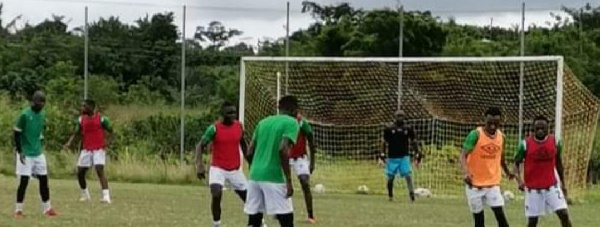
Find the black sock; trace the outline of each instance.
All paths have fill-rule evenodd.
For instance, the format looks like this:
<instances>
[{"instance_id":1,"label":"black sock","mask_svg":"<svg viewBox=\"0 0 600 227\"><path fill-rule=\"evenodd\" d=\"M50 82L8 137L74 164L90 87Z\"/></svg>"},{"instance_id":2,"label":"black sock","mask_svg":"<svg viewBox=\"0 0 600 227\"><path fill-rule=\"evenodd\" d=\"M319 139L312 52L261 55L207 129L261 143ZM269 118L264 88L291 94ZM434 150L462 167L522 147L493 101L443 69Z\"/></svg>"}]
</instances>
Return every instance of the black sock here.
<instances>
[{"instance_id":1,"label":"black sock","mask_svg":"<svg viewBox=\"0 0 600 227\"><path fill-rule=\"evenodd\" d=\"M475 227L485 227L485 220L484 213L482 210L481 212L473 214L475 222Z\"/></svg>"},{"instance_id":2,"label":"black sock","mask_svg":"<svg viewBox=\"0 0 600 227\"><path fill-rule=\"evenodd\" d=\"M44 203L48 202L50 199L50 193L48 185L48 180L47 175L40 175L38 176L39 182L39 186L41 198Z\"/></svg>"},{"instance_id":3,"label":"black sock","mask_svg":"<svg viewBox=\"0 0 600 227\"><path fill-rule=\"evenodd\" d=\"M20 182L17 191L17 203L23 203L25 197L26 191L30 177L26 176L20 176Z\"/></svg>"},{"instance_id":4,"label":"black sock","mask_svg":"<svg viewBox=\"0 0 600 227\"><path fill-rule=\"evenodd\" d=\"M492 207L494 214L498 223L498 227L509 227L507 220L503 211L503 207Z\"/></svg>"},{"instance_id":5,"label":"black sock","mask_svg":"<svg viewBox=\"0 0 600 227\"><path fill-rule=\"evenodd\" d=\"M294 225L294 220L293 213L290 213L286 214L280 214L276 215L277 218L279 222L281 227L293 227Z\"/></svg>"},{"instance_id":6,"label":"black sock","mask_svg":"<svg viewBox=\"0 0 600 227\"><path fill-rule=\"evenodd\" d=\"M308 214L308 217L312 219L314 219L314 216L312 208L311 210L307 210Z\"/></svg>"},{"instance_id":7,"label":"black sock","mask_svg":"<svg viewBox=\"0 0 600 227\"><path fill-rule=\"evenodd\" d=\"M263 214L261 213L256 213L258 214L250 215L249 214L248 227L261 227L263 218Z\"/></svg>"}]
</instances>

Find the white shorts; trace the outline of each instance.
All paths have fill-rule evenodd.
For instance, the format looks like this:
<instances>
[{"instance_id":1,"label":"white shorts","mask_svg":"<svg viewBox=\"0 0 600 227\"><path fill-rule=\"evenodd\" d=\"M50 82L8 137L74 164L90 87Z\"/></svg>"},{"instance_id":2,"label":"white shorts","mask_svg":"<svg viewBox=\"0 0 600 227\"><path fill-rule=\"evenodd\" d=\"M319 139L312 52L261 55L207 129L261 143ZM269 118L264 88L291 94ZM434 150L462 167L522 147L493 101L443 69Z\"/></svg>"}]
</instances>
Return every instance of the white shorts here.
<instances>
[{"instance_id":1,"label":"white shorts","mask_svg":"<svg viewBox=\"0 0 600 227\"><path fill-rule=\"evenodd\" d=\"M310 175L309 162L309 160L307 156L305 155L302 157L294 159L290 159L290 165L296 175L296 176L305 175Z\"/></svg>"},{"instance_id":2,"label":"white shorts","mask_svg":"<svg viewBox=\"0 0 600 227\"><path fill-rule=\"evenodd\" d=\"M466 186L466 193L471 213L477 213L482 212L484 208L484 203L491 207L499 207L504 206L504 200L499 186L496 186L488 188L482 188L480 189L473 187Z\"/></svg>"},{"instance_id":3,"label":"white shorts","mask_svg":"<svg viewBox=\"0 0 600 227\"><path fill-rule=\"evenodd\" d=\"M211 166L209 170L209 185L216 184L224 186L226 180L230 183L234 190L238 191L242 191L246 190L246 179L242 170L238 169L230 171L227 171L218 167Z\"/></svg>"},{"instance_id":4,"label":"white shorts","mask_svg":"<svg viewBox=\"0 0 600 227\"><path fill-rule=\"evenodd\" d=\"M286 198L287 190L286 184L263 182L258 182L250 180L248 183L248 193L246 202L244 208L245 213L251 215L259 213L267 213L268 215L287 214L293 212L292 198Z\"/></svg>"},{"instance_id":5,"label":"white shorts","mask_svg":"<svg viewBox=\"0 0 600 227\"><path fill-rule=\"evenodd\" d=\"M37 175L47 175L47 164L46 159L44 154L42 154L36 157L27 157L26 155L24 160L25 164L22 164L19 158L20 154L17 154L16 157L17 158L16 163L16 174L19 176L31 176L32 174Z\"/></svg>"},{"instance_id":6,"label":"white shorts","mask_svg":"<svg viewBox=\"0 0 600 227\"><path fill-rule=\"evenodd\" d=\"M545 190L527 190L525 197L525 213L527 217L536 217L544 215L546 211L555 212L559 210L566 209L568 207L562 191L559 187L554 186L549 189Z\"/></svg>"},{"instance_id":7,"label":"white shorts","mask_svg":"<svg viewBox=\"0 0 600 227\"><path fill-rule=\"evenodd\" d=\"M99 150L94 150L90 151L86 150L82 150L79 157L78 164L76 164L80 167L89 167L99 165L105 165L106 159L106 154L105 150L101 149L97 149Z\"/></svg>"}]
</instances>

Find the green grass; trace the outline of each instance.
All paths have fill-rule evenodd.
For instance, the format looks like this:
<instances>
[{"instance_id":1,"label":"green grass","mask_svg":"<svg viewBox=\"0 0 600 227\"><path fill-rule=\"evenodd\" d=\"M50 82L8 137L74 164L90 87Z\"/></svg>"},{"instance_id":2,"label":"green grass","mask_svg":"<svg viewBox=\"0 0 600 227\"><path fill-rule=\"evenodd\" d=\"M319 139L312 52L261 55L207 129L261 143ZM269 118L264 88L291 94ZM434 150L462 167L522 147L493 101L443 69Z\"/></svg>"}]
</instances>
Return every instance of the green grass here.
<instances>
[{"instance_id":1,"label":"green grass","mask_svg":"<svg viewBox=\"0 0 600 227\"><path fill-rule=\"evenodd\" d=\"M181 226L211 226L209 190L206 186L192 185L184 186L145 184L111 183L113 204L105 205L98 203L99 193L97 182L89 181L90 188L94 201L90 203L77 202L79 191L75 180L50 180L53 205L61 215L51 219L43 217L40 212L37 182L31 182L26 199L25 208L26 218L21 220L16 220L11 217L14 207L13 201L17 180L13 177L0 176L0 226ZM472 220L464 198L447 199L433 198L419 199L417 203L411 205L403 195L403 191L398 191L397 202L388 202L386 197L381 195L321 194L315 196L315 211L319 222L317 226L457 226L471 226ZM586 193L584 201L569 208L575 226L596 226L600 221L597 210L600 205L600 188L595 188ZM229 189L225 194L223 204L223 226L243 226L246 222L246 217L242 211L242 203ZM524 226L523 201L517 200L507 204L507 215L512 226ZM310 226L304 222L306 214L300 191L298 187L294 199L297 226ZM557 219L553 214L543 218L540 226L559 226ZM487 223L494 223L493 215L487 210ZM279 226L272 218L267 218L268 226Z\"/></svg>"}]
</instances>

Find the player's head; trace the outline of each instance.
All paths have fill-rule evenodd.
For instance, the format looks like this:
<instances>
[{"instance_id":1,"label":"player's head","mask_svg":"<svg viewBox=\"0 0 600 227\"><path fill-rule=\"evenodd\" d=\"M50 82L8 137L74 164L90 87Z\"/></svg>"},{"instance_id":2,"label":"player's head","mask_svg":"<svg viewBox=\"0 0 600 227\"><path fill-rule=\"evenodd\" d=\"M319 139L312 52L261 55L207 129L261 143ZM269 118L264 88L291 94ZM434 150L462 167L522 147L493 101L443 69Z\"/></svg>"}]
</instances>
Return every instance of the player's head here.
<instances>
[{"instance_id":1,"label":"player's head","mask_svg":"<svg viewBox=\"0 0 600 227\"><path fill-rule=\"evenodd\" d=\"M292 117L296 117L298 113L298 107L299 107L297 98L294 96L285 96L279 100L279 109L282 114L286 114L292 116Z\"/></svg>"},{"instance_id":2,"label":"player's head","mask_svg":"<svg viewBox=\"0 0 600 227\"><path fill-rule=\"evenodd\" d=\"M545 116L539 116L535 117L533 121L533 126L536 138L541 139L545 138L548 135L549 131L549 120Z\"/></svg>"},{"instance_id":3,"label":"player's head","mask_svg":"<svg viewBox=\"0 0 600 227\"><path fill-rule=\"evenodd\" d=\"M46 96L45 96L44 92L40 91L36 91L33 95L31 104L32 108L35 112L39 112L40 111L44 108L46 100Z\"/></svg>"},{"instance_id":4,"label":"player's head","mask_svg":"<svg viewBox=\"0 0 600 227\"><path fill-rule=\"evenodd\" d=\"M395 123L398 125L400 125L404 124L405 116L405 112L402 110L397 110L395 113Z\"/></svg>"},{"instance_id":5,"label":"player's head","mask_svg":"<svg viewBox=\"0 0 600 227\"><path fill-rule=\"evenodd\" d=\"M87 99L83 101L82 106L82 110L83 114L93 115L91 114L93 114L96 107L96 104L94 100L90 99Z\"/></svg>"},{"instance_id":6,"label":"player's head","mask_svg":"<svg viewBox=\"0 0 600 227\"><path fill-rule=\"evenodd\" d=\"M495 134L496 130L500 127L501 121L501 116L502 114L499 108L493 107L489 107L485 113L485 129L488 133L493 134Z\"/></svg>"},{"instance_id":7,"label":"player's head","mask_svg":"<svg viewBox=\"0 0 600 227\"><path fill-rule=\"evenodd\" d=\"M233 122L237 117L237 107L232 102L226 101L222 103L221 108L221 114L224 122Z\"/></svg>"}]
</instances>

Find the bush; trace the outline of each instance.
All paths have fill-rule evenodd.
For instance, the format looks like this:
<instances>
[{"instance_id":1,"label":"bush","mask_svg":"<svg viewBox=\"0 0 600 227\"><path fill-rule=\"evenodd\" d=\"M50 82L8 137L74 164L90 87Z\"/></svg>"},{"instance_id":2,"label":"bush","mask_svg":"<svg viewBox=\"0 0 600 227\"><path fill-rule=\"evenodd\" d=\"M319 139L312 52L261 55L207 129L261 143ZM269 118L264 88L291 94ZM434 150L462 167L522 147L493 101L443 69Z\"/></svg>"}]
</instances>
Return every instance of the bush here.
<instances>
[{"instance_id":1,"label":"bush","mask_svg":"<svg viewBox=\"0 0 600 227\"><path fill-rule=\"evenodd\" d=\"M169 155L176 153L180 148L180 120L179 116L167 115L161 115L150 116L141 120L135 120L129 123L120 126L116 132L115 149L122 149L132 144L137 144L144 143L147 147L147 152L151 154L157 154L164 158ZM209 125L215 121L216 117L214 114L201 114L199 115L186 115L185 119L185 146L186 150L194 150L196 144L199 140L203 132Z\"/></svg>"},{"instance_id":2,"label":"bush","mask_svg":"<svg viewBox=\"0 0 600 227\"><path fill-rule=\"evenodd\" d=\"M163 96L160 92L154 91L150 91L148 87L144 84L138 84L130 86L128 91L125 96L124 103L128 105L134 104L151 105L165 105L165 100Z\"/></svg>"}]
</instances>

